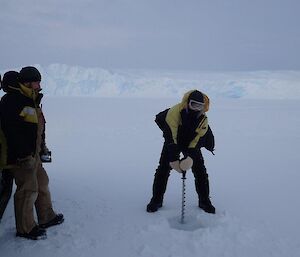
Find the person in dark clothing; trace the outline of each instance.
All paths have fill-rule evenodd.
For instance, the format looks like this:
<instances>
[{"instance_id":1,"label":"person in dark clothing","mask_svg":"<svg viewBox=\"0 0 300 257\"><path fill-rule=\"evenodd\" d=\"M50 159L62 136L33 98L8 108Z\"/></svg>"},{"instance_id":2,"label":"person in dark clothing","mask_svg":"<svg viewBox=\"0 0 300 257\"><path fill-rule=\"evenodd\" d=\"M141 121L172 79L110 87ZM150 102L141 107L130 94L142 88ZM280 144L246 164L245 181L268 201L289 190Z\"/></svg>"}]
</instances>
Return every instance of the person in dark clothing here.
<instances>
[{"instance_id":1,"label":"person in dark clothing","mask_svg":"<svg viewBox=\"0 0 300 257\"><path fill-rule=\"evenodd\" d=\"M155 121L161 130L165 141L162 150L158 168L157 167L153 182L152 193L152 197L146 208L147 212L155 212L163 205L163 198L166 190L167 184L171 169L173 169L180 173L191 168L195 178L195 185L198 196L198 206L206 212L215 214L215 207L211 204L209 193L210 193L208 176L201 151L202 146L213 153L215 145L214 136L208 122L206 114L209 108L209 98L204 94L197 90L191 90L185 94L181 102L176 105L157 114ZM184 159L180 161L180 153L184 155Z\"/></svg>"},{"instance_id":2,"label":"person in dark clothing","mask_svg":"<svg viewBox=\"0 0 300 257\"><path fill-rule=\"evenodd\" d=\"M0 220L1 220L7 206L11 197L13 185L13 175L7 167L1 171L0 178ZM10 86L14 86L15 88L18 84L18 77L19 73L15 71L9 71L4 74L3 79L1 82L1 89L6 93L13 91L8 87Z\"/></svg>"},{"instance_id":3,"label":"person in dark clothing","mask_svg":"<svg viewBox=\"0 0 300 257\"><path fill-rule=\"evenodd\" d=\"M0 171L0 222L2 218L6 208L8 204L11 197L13 185L13 177L9 170L3 169L5 170Z\"/></svg>"},{"instance_id":4,"label":"person in dark clothing","mask_svg":"<svg viewBox=\"0 0 300 257\"><path fill-rule=\"evenodd\" d=\"M48 185L49 181L48 175L42 165L40 155L48 150L45 143L45 119L40 104L42 97L40 84L41 78L40 72L34 67L29 66L21 69L18 78L18 85L9 85L7 93L1 98L0 107L1 128L6 138L7 144L7 164L14 166L11 170L17 187L14 197L14 201L17 236L35 240L46 238L46 228L55 225L61 224L64 220L63 215L55 213L52 207L52 203ZM38 220L38 225L34 218L34 207L35 207Z\"/></svg>"}]
</instances>

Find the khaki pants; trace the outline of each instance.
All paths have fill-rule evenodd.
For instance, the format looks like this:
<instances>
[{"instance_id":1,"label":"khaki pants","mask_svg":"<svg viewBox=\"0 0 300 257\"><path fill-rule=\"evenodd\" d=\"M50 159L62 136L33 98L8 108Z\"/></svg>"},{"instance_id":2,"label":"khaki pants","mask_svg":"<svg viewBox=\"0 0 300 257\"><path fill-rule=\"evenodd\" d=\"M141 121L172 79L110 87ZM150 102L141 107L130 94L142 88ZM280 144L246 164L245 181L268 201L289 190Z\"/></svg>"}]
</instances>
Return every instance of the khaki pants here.
<instances>
[{"instance_id":1,"label":"khaki pants","mask_svg":"<svg viewBox=\"0 0 300 257\"><path fill-rule=\"evenodd\" d=\"M48 176L40 161L38 161L34 169L20 169L22 168L13 169L13 173L17 187L14 197L15 216L17 232L22 233L28 233L37 225L34 219L34 207L35 205L38 220L39 224L43 224L49 221L55 217L55 213L52 208L51 198L48 186L49 182Z\"/></svg>"}]
</instances>

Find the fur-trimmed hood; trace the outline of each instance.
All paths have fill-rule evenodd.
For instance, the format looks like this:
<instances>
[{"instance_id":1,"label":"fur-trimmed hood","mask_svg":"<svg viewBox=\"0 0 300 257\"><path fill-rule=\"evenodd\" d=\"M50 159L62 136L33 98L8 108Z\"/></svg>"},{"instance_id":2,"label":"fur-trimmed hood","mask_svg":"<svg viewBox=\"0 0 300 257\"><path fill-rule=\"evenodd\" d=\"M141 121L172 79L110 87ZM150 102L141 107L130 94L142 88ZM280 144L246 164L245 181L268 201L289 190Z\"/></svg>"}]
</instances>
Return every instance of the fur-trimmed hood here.
<instances>
[{"instance_id":1,"label":"fur-trimmed hood","mask_svg":"<svg viewBox=\"0 0 300 257\"><path fill-rule=\"evenodd\" d=\"M182 108L187 108L190 95L195 91L199 91L203 96L204 102L204 112L207 112L209 109L209 105L210 101L207 95L206 95L198 90L194 89L192 90L191 90L185 93L183 97L181 102Z\"/></svg>"}]
</instances>

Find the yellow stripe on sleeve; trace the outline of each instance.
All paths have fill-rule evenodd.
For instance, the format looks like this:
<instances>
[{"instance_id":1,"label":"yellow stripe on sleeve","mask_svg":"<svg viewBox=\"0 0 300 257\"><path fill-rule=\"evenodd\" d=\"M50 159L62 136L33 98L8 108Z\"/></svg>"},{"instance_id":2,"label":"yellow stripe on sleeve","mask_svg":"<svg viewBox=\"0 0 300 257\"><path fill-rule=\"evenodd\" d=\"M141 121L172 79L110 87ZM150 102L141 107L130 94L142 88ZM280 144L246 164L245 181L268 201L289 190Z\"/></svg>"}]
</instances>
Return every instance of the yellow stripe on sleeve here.
<instances>
[{"instance_id":1,"label":"yellow stripe on sleeve","mask_svg":"<svg viewBox=\"0 0 300 257\"><path fill-rule=\"evenodd\" d=\"M200 138L204 136L208 130L208 122L207 117L204 117L200 123L200 124L196 130L197 134L197 136L193 139L189 145L189 148L195 148L197 144L200 139Z\"/></svg>"}]
</instances>

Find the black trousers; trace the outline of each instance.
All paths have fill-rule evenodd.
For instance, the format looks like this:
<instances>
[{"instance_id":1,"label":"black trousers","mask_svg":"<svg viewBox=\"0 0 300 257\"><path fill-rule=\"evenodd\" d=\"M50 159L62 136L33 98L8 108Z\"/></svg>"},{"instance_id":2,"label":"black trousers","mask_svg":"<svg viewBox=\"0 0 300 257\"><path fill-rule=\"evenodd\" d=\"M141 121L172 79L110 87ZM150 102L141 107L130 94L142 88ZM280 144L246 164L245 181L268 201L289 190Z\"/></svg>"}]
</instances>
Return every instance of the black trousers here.
<instances>
[{"instance_id":1,"label":"black trousers","mask_svg":"<svg viewBox=\"0 0 300 257\"><path fill-rule=\"evenodd\" d=\"M209 182L208 175L206 171L206 168L204 164L204 160L200 149L191 149L187 152L183 152L183 156L190 156L193 160L192 172L194 176L195 180L195 185L196 191L198 195L199 204L205 202L209 199ZM151 202L156 203L162 203L163 199L167 186L168 179L170 174L171 168L169 165L169 156L167 146L165 142L162 150L158 168L157 167L156 171L154 178L152 190L153 195L151 201Z\"/></svg>"},{"instance_id":2,"label":"black trousers","mask_svg":"<svg viewBox=\"0 0 300 257\"><path fill-rule=\"evenodd\" d=\"M11 197L13 185L13 177L12 173L8 170L2 170L4 171L0 172L0 220L1 220L8 203Z\"/></svg>"}]
</instances>

